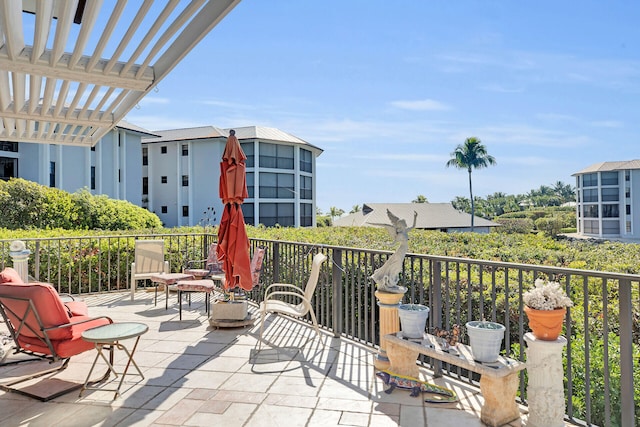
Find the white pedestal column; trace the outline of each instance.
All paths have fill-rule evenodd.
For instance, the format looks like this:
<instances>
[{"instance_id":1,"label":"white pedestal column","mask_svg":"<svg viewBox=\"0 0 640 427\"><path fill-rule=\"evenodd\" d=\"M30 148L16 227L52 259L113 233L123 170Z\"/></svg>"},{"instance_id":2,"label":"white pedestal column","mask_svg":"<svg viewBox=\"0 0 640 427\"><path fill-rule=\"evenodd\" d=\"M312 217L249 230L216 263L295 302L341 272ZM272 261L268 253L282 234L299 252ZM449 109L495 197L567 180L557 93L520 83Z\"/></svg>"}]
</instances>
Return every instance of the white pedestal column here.
<instances>
[{"instance_id":1,"label":"white pedestal column","mask_svg":"<svg viewBox=\"0 0 640 427\"><path fill-rule=\"evenodd\" d=\"M28 259L30 254L30 250L26 249L23 241L16 240L11 243L9 253L12 258L13 263L13 267L17 272L21 278L24 283L28 283Z\"/></svg>"},{"instance_id":2,"label":"white pedestal column","mask_svg":"<svg viewBox=\"0 0 640 427\"><path fill-rule=\"evenodd\" d=\"M527 375L528 379L527 390L527 398L529 413L527 427L563 427L566 408L563 383L564 375L562 357L563 348L567 345L566 337L560 336L556 341L547 341L536 339L531 332L525 334L524 338L527 345L526 354Z\"/></svg>"}]
</instances>

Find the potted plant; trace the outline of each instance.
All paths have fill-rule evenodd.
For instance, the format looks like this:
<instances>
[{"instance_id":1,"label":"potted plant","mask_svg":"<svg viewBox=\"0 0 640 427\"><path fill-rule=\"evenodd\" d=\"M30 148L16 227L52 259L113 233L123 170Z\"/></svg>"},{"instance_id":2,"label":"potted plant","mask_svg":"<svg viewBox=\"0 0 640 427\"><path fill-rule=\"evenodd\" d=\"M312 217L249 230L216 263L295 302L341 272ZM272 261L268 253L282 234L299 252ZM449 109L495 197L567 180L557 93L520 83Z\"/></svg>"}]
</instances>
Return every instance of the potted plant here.
<instances>
[{"instance_id":1,"label":"potted plant","mask_svg":"<svg viewBox=\"0 0 640 427\"><path fill-rule=\"evenodd\" d=\"M529 320L529 326L533 334L537 339L551 341L556 340L560 334L565 316L567 307L571 307L573 304L571 300L566 294L559 283L540 279L536 279L534 287L523 294L524 310Z\"/></svg>"},{"instance_id":2,"label":"potted plant","mask_svg":"<svg viewBox=\"0 0 640 427\"><path fill-rule=\"evenodd\" d=\"M506 328L503 324L482 320L484 321L471 321L466 323L466 332L469 337L470 346L474 359L479 362L493 362L497 361L504 336Z\"/></svg>"},{"instance_id":3,"label":"potted plant","mask_svg":"<svg viewBox=\"0 0 640 427\"><path fill-rule=\"evenodd\" d=\"M400 304L398 307L398 312L403 336L407 338L422 338L425 331L427 318L429 313L429 308L426 306L418 304Z\"/></svg>"}]
</instances>

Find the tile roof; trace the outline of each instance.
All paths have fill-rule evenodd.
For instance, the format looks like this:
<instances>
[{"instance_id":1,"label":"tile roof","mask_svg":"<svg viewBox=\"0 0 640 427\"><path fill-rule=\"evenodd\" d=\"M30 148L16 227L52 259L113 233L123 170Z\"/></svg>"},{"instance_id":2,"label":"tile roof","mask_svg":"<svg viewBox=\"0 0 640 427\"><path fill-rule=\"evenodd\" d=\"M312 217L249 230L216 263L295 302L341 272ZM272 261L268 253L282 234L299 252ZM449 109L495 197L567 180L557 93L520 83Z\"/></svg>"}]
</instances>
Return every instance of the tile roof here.
<instances>
[{"instance_id":1,"label":"tile roof","mask_svg":"<svg viewBox=\"0 0 640 427\"><path fill-rule=\"evenodd\" d=\"M633 169L640 169L640 159L633 159L635 160L623 161L613 161L596 163L589 166L571 175L574 176L589 173L599 172L614 171Z\"/></svg>"}]
</instances>

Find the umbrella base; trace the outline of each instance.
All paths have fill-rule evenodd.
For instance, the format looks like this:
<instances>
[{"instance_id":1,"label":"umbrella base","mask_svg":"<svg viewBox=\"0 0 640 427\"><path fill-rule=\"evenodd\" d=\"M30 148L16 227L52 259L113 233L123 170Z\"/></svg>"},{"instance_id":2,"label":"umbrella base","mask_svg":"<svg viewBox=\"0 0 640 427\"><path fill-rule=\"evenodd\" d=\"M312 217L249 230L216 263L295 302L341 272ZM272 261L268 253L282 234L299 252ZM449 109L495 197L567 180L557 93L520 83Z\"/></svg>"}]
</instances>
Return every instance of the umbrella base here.
<instances>
[{"instance_id":1,"label":"umbrella base","mask_svg":"<svg viewBox=\"0 0 640 427\"><path fill-rule=\"evenodd\" d=\"M212 305L211 312L211 320L237 320L239 321L244 320L248 317L248 304L246 300L244 301L227 302L221 301L216 301L216 303Z\"/></svg>"},{"instance_id":2,"label":"umbrella base","mask_svg":"<svg viewBox=\"0 0 640 427\"><path fill-rule=\"evenodd\" d=\"M242 327L253 326L255 319L252 318L250 314L244 319L240 320L220 319L216 319L210 318L209 321L211 327L215 329L222 328L235 328Z\"/></svg>"}]
</instances>

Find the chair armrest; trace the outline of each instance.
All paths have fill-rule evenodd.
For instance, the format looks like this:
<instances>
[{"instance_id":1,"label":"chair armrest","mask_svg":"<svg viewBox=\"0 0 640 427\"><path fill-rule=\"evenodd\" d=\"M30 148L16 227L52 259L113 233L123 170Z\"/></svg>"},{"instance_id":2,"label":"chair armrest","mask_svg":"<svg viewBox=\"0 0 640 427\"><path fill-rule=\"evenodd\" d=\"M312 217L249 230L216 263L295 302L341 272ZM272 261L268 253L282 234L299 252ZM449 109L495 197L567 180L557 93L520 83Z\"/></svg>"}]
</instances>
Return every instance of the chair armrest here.
<instances>
[{"instance_id":1,"label":"chair armrest","mask_svg":"<svg viewBox=\"0 0 640 427\"><path fill-rule=\"evenodd\" d=\"M265 294L269 293L269 290L275 287L283 288L287 289L289 288L302 292L302 289L297 286L291 284L281 283L273 283L266 288L265 293Z\"/></svg>"},{"instance_id":2,"label":"chair armrest","mask_svg":"<svg viewBox=\"0 0 640 427\"><path fill-rule=\"evenodd\" d=\"M306 305L311 306L311 303L304 295L293 292L287 291L276 291L269 294L269 295L265 297L264 302L267 303L271 300L279 300L276 298L271 298L276 295L281 296L293 296L301 299L305 304Z\"/></svg>"},{"instance_id":3,"label":"chair armrest","mask_svg":"<svg viewBox=\"0 0 640 427\"><path fill-rule=\"evenodd\" d=\"M45 332L62 328L65 328L79 324L85 323L93 321L100 319L106 319L110 322L108 323L113 323L113 321L110 317L106 316L97 316L99 317L95 317L78 321L72 321L68 323L60 325L47 328L43 328L44 333Z\"/></svg>"},{"instance_id":4,"label":"chair armrest","mask_svg":"<svg viewBox=\"0 0 640 427\"><path fill-rule=\"evenodd\" d=\"M206 261L206 259L202 259L204 260L191 260L187 261L186 266L186 268L190 268L194 265L196 264L200 265L201 263L203 266Z\"/></svg>"}]
</instances>

